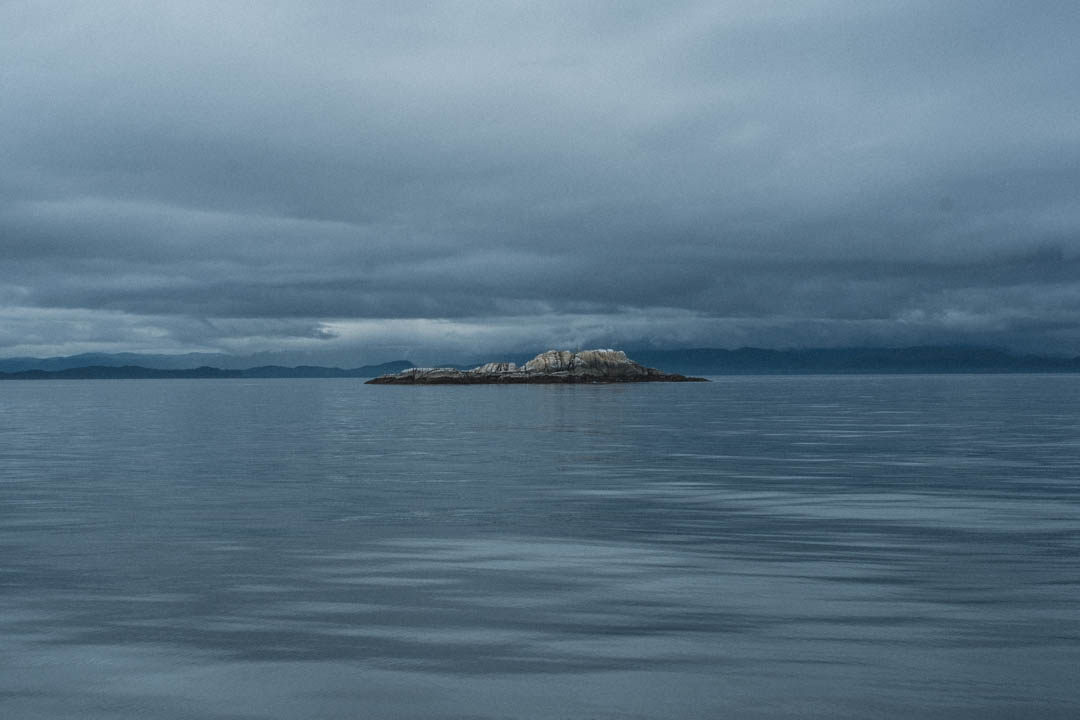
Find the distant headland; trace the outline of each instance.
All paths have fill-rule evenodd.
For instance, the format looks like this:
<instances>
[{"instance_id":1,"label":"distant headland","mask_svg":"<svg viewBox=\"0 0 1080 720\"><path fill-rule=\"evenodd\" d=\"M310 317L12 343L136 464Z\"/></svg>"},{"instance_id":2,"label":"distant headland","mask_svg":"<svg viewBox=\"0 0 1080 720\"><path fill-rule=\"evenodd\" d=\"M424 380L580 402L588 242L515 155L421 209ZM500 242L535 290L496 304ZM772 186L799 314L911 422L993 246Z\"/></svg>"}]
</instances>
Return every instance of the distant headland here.
<instances>
[{"instance_id":1,"label":"distant headland","mask_svg":"<svg viewBox=\"0 0 1080 720\"><path fill-rule=\"evenodd\" d=\"M538 355L521 366L511 362L492 362L467 370L452 368L412 368L370 379L366 384L419 385L528 384L576 384L599 383L674 382L709 382L703 378L668 373L636 363L628 358L625 352L609 349L598 349L575 352L563 350L549 350Z\"/></svg>"}]
</instances>

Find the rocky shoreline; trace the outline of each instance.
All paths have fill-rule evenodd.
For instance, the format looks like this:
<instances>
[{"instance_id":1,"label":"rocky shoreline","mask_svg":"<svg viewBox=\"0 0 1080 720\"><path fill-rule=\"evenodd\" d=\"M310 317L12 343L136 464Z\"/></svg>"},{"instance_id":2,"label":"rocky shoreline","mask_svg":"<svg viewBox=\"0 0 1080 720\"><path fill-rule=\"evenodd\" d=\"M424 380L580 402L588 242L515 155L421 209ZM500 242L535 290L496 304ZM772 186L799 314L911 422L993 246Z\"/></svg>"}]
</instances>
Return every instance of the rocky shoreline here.
<instances>
[{"instance_id":1,"label":"rocky shoreline","mask_svg":"<svg viewBox=\"0 0 1080 720\"><path fill-rule=\"evenodd\" d=\"M365 384L418 385L526 384L579 384L657 382L709 382L704 378L683 376L646 367L629 359L623 351L609 350L588 350L578 352L551 350L540 354L522 366L507 362L493 362L468 370L449 368L413 368L371 379Z\"/></svg>"}]
</instances>

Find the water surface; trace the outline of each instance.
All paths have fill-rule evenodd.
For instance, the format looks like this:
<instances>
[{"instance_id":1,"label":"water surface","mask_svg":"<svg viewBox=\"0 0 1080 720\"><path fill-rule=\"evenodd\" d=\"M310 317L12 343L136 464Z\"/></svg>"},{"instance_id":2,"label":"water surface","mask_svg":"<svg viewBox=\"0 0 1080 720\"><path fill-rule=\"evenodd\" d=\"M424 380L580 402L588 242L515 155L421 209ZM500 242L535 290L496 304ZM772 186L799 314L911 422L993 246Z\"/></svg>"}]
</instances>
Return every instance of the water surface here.
<instances>
[{"instance_id":1,"label":"water surface","mask_svg":"<svg viewBox=\"0 0 1080 720\"><path fill-rule=\"evenodd\" d=\"M356 380L41 381L0 383L0 716L7 718L699 718L1080 717L1080 377L1067 376L718 377L709 385L438 387L365 386Z\"/></svg>"}]
</instances>

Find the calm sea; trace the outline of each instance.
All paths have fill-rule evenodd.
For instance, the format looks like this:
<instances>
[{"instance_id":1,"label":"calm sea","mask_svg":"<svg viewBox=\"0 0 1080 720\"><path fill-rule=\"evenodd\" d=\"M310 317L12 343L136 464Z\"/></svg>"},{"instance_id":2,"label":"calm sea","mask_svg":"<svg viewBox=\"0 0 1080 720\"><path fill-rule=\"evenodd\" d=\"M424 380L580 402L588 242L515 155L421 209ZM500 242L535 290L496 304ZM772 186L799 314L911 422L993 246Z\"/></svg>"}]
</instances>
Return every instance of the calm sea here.
<instances>
[{"instance_id":1,"label":"calm sea","mask_svg":"<svg viewBox=\"0 0 1080 720\"><path fill-rule=\"evenodd\" d=\"M712 384L618 386L416 387L365 386L355 380L40 381L0 383L0 717L5 718L930 718L1080 718L1080 376L716 377Z\"/></svg>"}]
</instances>

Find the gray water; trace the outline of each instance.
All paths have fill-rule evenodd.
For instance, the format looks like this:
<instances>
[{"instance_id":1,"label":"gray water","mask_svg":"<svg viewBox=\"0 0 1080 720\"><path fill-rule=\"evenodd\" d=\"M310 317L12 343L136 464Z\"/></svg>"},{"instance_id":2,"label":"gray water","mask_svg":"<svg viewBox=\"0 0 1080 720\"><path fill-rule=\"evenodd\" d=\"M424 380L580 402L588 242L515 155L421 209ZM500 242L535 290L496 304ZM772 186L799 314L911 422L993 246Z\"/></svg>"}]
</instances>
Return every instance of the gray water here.
<instances>
[{"instance_id":1,"label":"gray water","mask_svg":"<svg viewBox=\"0 0 1080 720\"><path fill-rule=\"evenodd\" d=\"M0 718L22 718L1076 718L1080 708L1080 377L1074 376L722 377L707 385L452 387L368 387L355 380L40 381L0 383Z\"/></svg>"}]
</instances>

